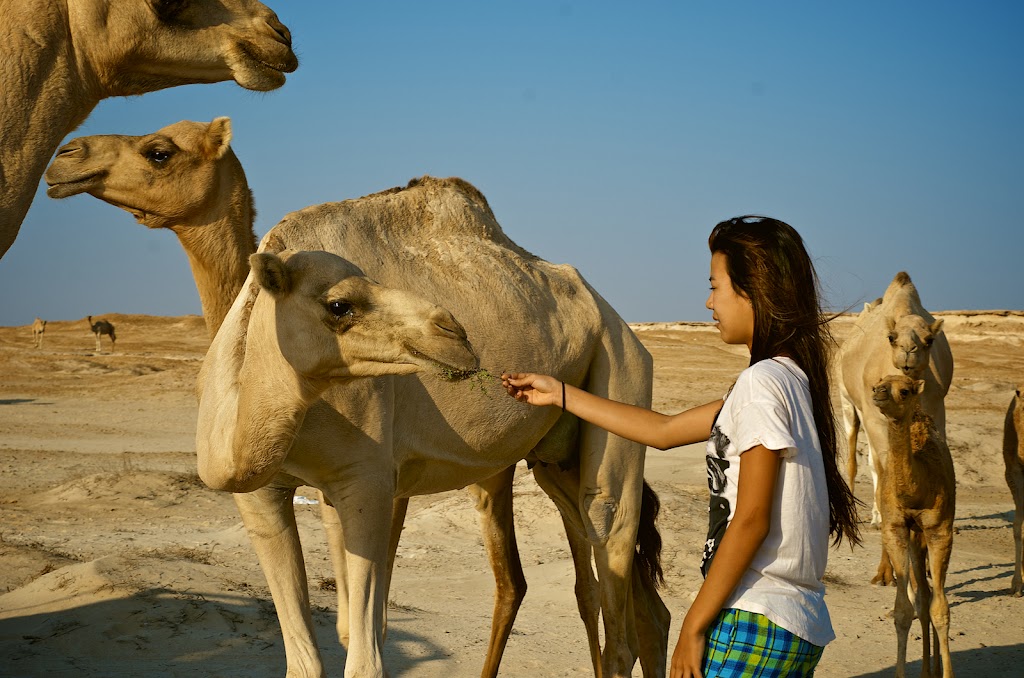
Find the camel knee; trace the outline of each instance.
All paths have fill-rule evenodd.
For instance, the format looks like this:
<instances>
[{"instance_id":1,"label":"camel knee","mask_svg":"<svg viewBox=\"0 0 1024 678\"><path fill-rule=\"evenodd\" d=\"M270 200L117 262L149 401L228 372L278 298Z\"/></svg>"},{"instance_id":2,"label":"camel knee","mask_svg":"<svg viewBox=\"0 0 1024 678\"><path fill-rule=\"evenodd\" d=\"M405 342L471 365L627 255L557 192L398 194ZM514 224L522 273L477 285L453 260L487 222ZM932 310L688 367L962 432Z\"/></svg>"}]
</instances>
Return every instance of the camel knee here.
<instances>
[{"instance_id":1,"label":"camel knee","mask_svg":"<svg viewBox=\"0 0 1024 678\"><path fill-rule=\"evenodd\" d=\"M584 500L584 516L588 537L593 544L600 545L606 544L612 532L613 526L619 503L617 499L605 493L588 494Z\"/></svg>"}]
</instances>

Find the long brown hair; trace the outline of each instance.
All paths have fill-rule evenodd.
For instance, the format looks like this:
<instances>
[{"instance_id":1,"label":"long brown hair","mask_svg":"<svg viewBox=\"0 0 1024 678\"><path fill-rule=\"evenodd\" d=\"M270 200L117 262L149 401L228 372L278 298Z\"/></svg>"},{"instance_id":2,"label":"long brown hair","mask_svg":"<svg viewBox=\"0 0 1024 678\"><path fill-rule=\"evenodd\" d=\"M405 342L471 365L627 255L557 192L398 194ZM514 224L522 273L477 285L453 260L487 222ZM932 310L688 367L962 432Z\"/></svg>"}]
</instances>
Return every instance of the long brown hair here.
<instances>
[{"instance_id":1,"label":"long brown hair","mask_svg":"<svg viewBox=\"0 0 1024 678\"><path fill-rule=\"evenodd\" d=\"M790 225L775 219L759 216L742 216L718 223L709 237L709 249L726 255L726 268L735 290L750 299L754 314L754 328L750 364L782 355L791 357L808 377L814 419L823 456L829 503L830 532L836 546L845 538L853 545L861 542L857 520L857 501L839 470L837 459L836 421L830 398L828 360L834 342L819 302L818 277L800 236Z\"/></svg>"}]
</instances>

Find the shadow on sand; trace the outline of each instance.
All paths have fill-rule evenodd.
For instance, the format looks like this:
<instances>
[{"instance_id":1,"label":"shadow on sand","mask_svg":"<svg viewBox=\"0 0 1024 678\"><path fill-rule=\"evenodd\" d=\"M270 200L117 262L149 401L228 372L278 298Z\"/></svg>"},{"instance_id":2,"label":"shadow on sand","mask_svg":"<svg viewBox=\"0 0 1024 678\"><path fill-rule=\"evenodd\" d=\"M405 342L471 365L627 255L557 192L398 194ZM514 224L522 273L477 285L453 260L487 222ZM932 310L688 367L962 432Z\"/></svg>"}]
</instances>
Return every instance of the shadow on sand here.
<instances>
[{"instance_id":1,"label":"shadow on sand","mask_svg":"<svg viewBox=\"0 0 1024 678\"><path fill-rule=\"evenodd\" d=\"M124 597L50 612L19 614L9 596L0 596L0 674L7 678L26 678L73 675L78 677L147 676L175 677L214 676L221 678L281 678L286 666L284 646L271 600L237 593L215 593L149 588ZM392 676L400 676L426 662L450 660L450 654L427 639L403 631L404 612L389 609L389 627L384 659ZM314 610L313 617L319 646L328 675L342 675L347 654L337 641L334 611Z\"/></svg>"}]
</instances>

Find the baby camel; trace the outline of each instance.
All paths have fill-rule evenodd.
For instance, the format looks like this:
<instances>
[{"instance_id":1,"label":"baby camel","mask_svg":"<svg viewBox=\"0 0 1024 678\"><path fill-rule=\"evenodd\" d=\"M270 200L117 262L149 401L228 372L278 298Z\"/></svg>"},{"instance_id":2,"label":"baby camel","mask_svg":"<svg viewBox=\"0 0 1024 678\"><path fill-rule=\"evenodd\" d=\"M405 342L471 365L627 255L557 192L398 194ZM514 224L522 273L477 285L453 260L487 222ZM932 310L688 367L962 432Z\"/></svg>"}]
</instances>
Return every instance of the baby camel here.
<instances>
[{"instance_id":1,"label":"baby camel","mask_svg":"<svg viewBox=\"0 0 1024 678\"><path fill-rule=\"evenodd\" d=\"M1021 597L1024 592L1024 540L1022 540L1022 523L1024 523L1024 382L1017 389L1010 403L1004 423L1003 454L1005 465L1005 477L1014 501L1015 511L1014 524L1015 560L1014 571L1010 593L1016 597Z\"/></svg>"},{"instance_id":2,"label":"baby camel","mask_svg":"<svg viewBox=\"0 0 1024 678\"><path fill-rule=\"evenodd\" d=\"M919 397L926 383L901 374L882 377L872 389L873 402L887 420L889 450L880 479L883 544L892 561L897 593L894 613L897 636L896 677L904 678L908 635L915 612L915 604L909 598L910 576L916 584L917 610L922 629L923 652L921 676L938 674L937 656L935 666L931 664L930 643L932 632L937 636L938 652L941 658L943 678L953 678L949 647L949 608L944 589L952 546L955 508L955 477L952 459L944 437L937 431L931 418L919 408Z\"/></svg>"},{"instance_id":3,"label":"baby camel","mask_svg":"<svg viewBox=\"0 0 1024 678\"><path fill-rule=\"evenodd\" d=\"M33 322L32 329L34 344L36 348L41 348L43 336L47 321L36 317Z\"/></svg>"},{"instance_id":4,"label":"baby camel","mask_svg":"<svg viewBox=\"0 0 1024 678\"><path fill-rule=\"evenodd\" d=\"M91 315L86 318L95 337L96 341L96 351L101 352L101 336L106 335L110 337L111 343L111 352L113 352L116 340L115 329L112 323L104 320L99 320L93 324L92 317Z\"/></svg>"}]
</instances>

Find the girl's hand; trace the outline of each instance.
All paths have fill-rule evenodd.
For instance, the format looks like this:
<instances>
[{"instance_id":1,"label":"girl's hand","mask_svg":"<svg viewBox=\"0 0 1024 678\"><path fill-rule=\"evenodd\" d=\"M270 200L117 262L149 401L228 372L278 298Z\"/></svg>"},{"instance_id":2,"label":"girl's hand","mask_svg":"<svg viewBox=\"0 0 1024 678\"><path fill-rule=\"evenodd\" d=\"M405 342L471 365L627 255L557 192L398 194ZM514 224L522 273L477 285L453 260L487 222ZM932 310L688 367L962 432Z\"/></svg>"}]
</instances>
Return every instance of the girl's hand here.
<instances>
[{"instance_id":1,"label":"girl's hand","mask_svg":"<svg viewBox=\"0 0 1024 678\"><path fill-rule=\"evenodd\" d=\"M550 376L530 373L503 373L501 377L503 386L509 395L520 401L535 405L555 405L561 407L562 403L562 385L560 381Z\"/></svg>"},{"instance_id":2,"label":"girl's hand","mask_svg":"<svg viewBox=\"0 0 1024 678\"><path fill-rule=\"evenodd\" d=\"M706 643L704 632L696 633L687 628L685 621L671 659L670 678L702 678L703 659Z\"/></svg>"}]
</instances>

